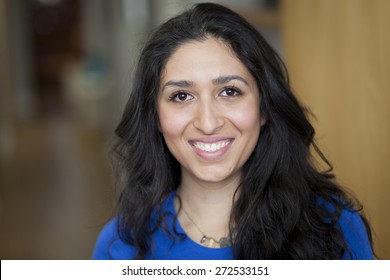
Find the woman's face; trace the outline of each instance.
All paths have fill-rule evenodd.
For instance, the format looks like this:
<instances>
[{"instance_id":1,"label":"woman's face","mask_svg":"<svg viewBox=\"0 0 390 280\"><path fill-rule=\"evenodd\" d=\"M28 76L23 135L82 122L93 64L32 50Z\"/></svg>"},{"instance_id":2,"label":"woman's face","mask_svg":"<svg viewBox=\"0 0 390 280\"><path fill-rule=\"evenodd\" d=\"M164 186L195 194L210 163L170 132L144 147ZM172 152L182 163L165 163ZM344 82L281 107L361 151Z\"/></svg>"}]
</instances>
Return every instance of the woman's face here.
<instances>
[{"instance_id":1,"label":"woman's face","mask_svg":"<svg viewBox=\"0 0 390 280\"><path fill-rule=\"evenodd\" d=\"M261 123L259 93L255 80L244 65L222 41L209 37L206 41L190 41L180 46L169 59L162 72L158 98L158 114L160 122L160 128L168 148L181 165L183 180L190 177L194 180L210 183L239 178L244 164L248 159L254 149L259 137Z\"/></svg>"}]
</instances>

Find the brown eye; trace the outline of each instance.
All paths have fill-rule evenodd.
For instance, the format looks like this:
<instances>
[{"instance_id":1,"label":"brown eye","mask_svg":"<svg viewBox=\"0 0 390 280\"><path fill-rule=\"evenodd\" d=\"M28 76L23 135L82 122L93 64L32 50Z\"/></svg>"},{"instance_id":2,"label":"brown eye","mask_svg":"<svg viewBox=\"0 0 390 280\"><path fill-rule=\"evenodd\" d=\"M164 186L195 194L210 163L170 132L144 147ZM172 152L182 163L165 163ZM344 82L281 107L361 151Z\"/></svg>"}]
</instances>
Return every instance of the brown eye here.
<instances>
[{"instance_id":1,"label":"brown eye","mask_svg":"<svg viewBox=\"0 0 390 280\"><path fill-rule=\"evenodd\" d=\"M170 100L176 102L180 103L189 101L193 99L193 95L192 97L189 93L183 92L178 92L174 94L170 97Z\"/></svg>"},{"instance_id":2,"label":"brown eye","mask_svg":"<svg viewBox=\"0 0 390 280\"><path fill-rule=\"evenodd\" d=\"M225 90L227 96L233 96L237 93L236 92L234 89L230 88L229 88Z\"/></svg>"},{"instance_id":3,"label":"brown eye","mask_svg":"<svg viewBox=\"0 0 390 280\"><path fill-rule=\"evenodd\" d=\"M188 94L184 92L180 92L182 93L178 93L177 98L177 99L181 101L185 101L187 98Z\"/></svg>"},{"instance_id":4,"label":"brown eye","mask_svg":"<svg viewBox=\"0 0 390 280\"><path fill-rule=\"evenodd\" d=\"M221 94L222 96L229 97L234 97L242 94L240 90L234 87L228 87L226 88L225 88Z\"/></svg>"}]
</instances>

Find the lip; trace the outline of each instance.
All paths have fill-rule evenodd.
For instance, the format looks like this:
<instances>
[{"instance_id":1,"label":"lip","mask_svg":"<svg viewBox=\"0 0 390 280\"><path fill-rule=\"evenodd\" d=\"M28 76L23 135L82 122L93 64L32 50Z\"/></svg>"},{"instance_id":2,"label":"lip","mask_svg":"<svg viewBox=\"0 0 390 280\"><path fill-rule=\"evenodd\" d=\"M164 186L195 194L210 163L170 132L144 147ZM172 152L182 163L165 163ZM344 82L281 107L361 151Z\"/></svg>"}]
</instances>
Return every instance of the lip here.
<instances>
[{"instance_id":1,"label":"lip","mask_svg":"<svg viewBox=\"0 0 390 280\"><path fill-rule=\"evenodd\" d=\"M212 136L214 137L207 137L195 138L188 141L188 142L195 153L198 156L204 160L210 161L214 160L218 160L222 158L230 149L235 139L230 137ZM204 144L208 145L209 148L211 144L215 144L224 146L214 151L211 150L207 151L198 147L203 145ZM213 146L214 150L217 147Z\"/></svg>"}]
</instances>

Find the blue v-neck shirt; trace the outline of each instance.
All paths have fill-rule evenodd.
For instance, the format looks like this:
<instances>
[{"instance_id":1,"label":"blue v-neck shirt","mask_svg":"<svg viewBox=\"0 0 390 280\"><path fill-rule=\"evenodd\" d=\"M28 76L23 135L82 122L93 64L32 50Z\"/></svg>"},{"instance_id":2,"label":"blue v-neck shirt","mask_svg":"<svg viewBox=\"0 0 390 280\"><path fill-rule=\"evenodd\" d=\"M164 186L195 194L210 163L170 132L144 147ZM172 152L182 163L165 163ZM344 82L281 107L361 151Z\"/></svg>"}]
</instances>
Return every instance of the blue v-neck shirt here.
<instances>
[{"instance_id":1,"label":"blue v-neck shirt","mask_svg":"<svg viewBox=\"0 0 390 280\"><path fill-rule=\"evenodd\" d=\"M147 259L174 260L232 260L233 256L232 247L216 248L209 248L200 245L189 238L178 238L174 241L163 230L157 230L153 235L154 248ZM351 253L345 253L342 259L374 259L373 252L362 220L357 212L343 210L339 223L344 235L345 240L350 249ZM136 254L135 248L125 243L119 239L117 231L117 219L112 219L103 229L98 237L93 254L93 259L133 259ZM177 219L175 219L176 213L174 206L174 193L166 201L163 206L163 211L172 214L166 218L166 222L171 224L175 223L176 233L186 236L184 231Z\"/></svg>"}]
</instances>

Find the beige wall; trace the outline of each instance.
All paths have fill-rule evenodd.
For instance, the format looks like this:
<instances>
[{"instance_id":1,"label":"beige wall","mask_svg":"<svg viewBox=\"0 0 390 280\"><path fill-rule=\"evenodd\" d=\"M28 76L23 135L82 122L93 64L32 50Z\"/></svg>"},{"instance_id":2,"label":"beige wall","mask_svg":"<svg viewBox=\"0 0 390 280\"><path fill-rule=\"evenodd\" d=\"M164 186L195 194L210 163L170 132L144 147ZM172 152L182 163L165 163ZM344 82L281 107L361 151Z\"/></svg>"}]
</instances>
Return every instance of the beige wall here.
<instances>
[{"instance_id":1,"label":"beige wall","mask_svg":"<svg viewBox=\"0 0 390 280\"><path fill-rule=\"evenodd\" d=\"M375 248L379 258L390 259L390 86L390 0L285 0L282 6L282 29L284 41L285 59L290 72L293 88L304 104L310 107L317 118L314 122L319 143L325 153L334 165L336 174L340 182L351 189L365 205L366 212L375 232Z\"/></svg>"}]
</instances>

